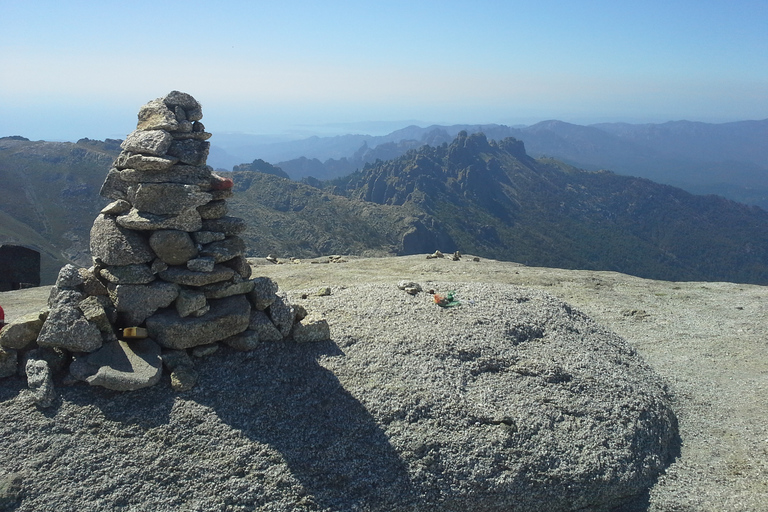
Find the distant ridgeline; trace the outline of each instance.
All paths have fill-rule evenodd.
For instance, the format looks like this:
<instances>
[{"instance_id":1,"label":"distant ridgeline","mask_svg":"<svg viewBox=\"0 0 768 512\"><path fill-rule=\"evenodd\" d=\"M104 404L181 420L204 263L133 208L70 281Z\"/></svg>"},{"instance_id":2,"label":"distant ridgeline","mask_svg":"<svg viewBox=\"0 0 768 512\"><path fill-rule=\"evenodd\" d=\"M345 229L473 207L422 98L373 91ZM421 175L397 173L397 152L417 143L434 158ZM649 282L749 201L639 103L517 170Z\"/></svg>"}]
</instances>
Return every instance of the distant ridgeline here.
<instances>
[{"instance_id":1,"label":"distant ridgeline","mask_svg":"<svg viewBox=\"0 0 768 512\"><path fill-rule=\"evenodd\" d=\"M233 214L244 219L249 227L243 235L249 256L307 257L332 254L386 255L460 251L479 256L539 266L616 271L653 279L719 281L768 284L768 212L716 196L695 196L677 188L604 171L586 172L552 159L528 157L522 142L512 138L489 142L484 135L461 132L452 142L410 150L404 155L388 161L379 160L350 175L328 181L311 180L313 186L284 179L280 169L258 159L231 172L238 193L230 204ZM26 141L19 137L0 137L0 243L24 244L41 252L41 277L44 284L52 282L60 266L68 260L87 265L90 223L105 203L94 198L116 153L117 141L100 142L83 139L76 144Z\"/></svg>"},{"instance_id":2,"label":"distant ridgeline","mask_svg":"<svg viewBox=\"0 0 768 512\"><path fill-rule=\"evenodd\" d=\"M654 279L728 281L768 284L768 212L716 196L696 196L674 187L658 184L645 179L621 176L605 171L587 172L550 159L533 159L526 154L522 142L512 138L489 142L484 135L461 132L451 144L416 149L397 159L368 165L361 171L331 183L334 191L356 199L391 205L413 205L436 220L435 229L454 242L441 248L538 266L616 271Z\"/></svg>"}]
</instances>

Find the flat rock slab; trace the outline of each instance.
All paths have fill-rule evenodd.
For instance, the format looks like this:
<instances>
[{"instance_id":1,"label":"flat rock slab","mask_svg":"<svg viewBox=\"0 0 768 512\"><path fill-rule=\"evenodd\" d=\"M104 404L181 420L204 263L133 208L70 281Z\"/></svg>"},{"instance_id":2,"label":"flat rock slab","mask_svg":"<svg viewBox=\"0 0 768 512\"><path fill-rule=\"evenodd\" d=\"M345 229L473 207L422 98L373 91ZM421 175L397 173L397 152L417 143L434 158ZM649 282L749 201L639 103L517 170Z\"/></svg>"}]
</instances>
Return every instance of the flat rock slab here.
<instances>
[{"instance_id":1,"label":"flat rock slab","mask_svg":"<svg viewBox=\"0 0 768 512\"><path fill-rule=\"evenodd\" d=\"M102 348L86 357L85 364L90 367L93 374L84 379L91 385L99 386L118 391L129 391L152 386L160 380L162 371L161 347L151 339L142 339L129 342L119 340L105 344Z\"/></svg>"},{"instance_id":2,"label":"flat rock slab","mask_svg":"<svg viewBox=\"0 0 768 512\"><path fill-rule=\"evenodd\" d=\"M158 342L163 348L176 349L185 349L216 342L245 331L248 327L251 307L247 299L243 295L209 301L210 309L207 314L197 317L181 317L175 309L169 309L158 313L147 319L146 324L150 337Z\"/></svg>"}]
</instances>

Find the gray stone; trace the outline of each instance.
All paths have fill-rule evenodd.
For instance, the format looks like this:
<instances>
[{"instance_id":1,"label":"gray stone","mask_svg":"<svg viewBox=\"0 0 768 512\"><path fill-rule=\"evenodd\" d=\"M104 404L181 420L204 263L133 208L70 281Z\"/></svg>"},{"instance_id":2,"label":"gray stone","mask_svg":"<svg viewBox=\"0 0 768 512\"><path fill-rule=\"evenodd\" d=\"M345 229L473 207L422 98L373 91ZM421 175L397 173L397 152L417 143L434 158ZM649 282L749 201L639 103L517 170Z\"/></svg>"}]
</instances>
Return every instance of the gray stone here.
<instances>
[{"instance_id":1,"label":"gray stone","mask_svg":"<svg viewBox=\"0 0 768 512\"><path fill-rule=\"evenodd\" d=\"M99 328L95 325L87 321L79 307L79 298L83 295L64 291L58 295L36 341L40 347L58 347L73 352L92 352L102 346L102 337Z\"/></svg>"},{"instance_id":2,"label":"gray stone","mask_svg":"<svg viewBox=\"0 0 768 512\"><path fill-rule=\"evenodd\" d=\"M114 217L101 214L95 219L90 235L90 246L92 258L105 265L127 265L152 261L155 257L147 241L143 236L117 224Z\"/></svg>"},{"instance_id":3,"label":"gray stone","mask_svg":"<svg viewBox=\"0 0 768 512\"><path fill-rule=\"evenodd\" d=\"M165 348L178 349L185 349L197 346L216 342L244 331L248 327L250 312L250 303L242 296L236 296L223 299L209 301L210 311L206 314L197 318L181 318L175 310L170 309L159 312L147 319L146 324L150 336Z\"/></svg>"},{"instance_id":4,"label":"gray stone","mask_svg":"<svg viewBox=\"0 0 768 512\"><path fill-rule=\"evenodd\" d=\"M221 263L243 255L245 251L245 243L239 236L229 236L224 240L210 243L203 246L199 254L205 257L213 257L217 263Z\"/></svg>"},{"instance_id":5,"label":"gray stone","mask_svg":"<svg viewBox=\"0 0 768 512\"><path fill-rule=\"evenodd\" d=\"M205 257L203 258L198 258L189 260L186 265L189 270L197 272L212 272L214 268L215 264L215 259L211 257Z\"/></svg>"},{"instance_id":6,"label":"gray stone","mask_svg":"<svg viewBox=\"0 0 768 512\"><path fill-rule=\"evenodd\" d=\"M191 138L192 133L193 129L193 123L185 119L178 122L178 127L172 135L176 141L177 140Z\"/></svg>"},{"instance_id":7,"label":"gray stone","mask_svg":"<svg viewBox=\"0 0 768 512\"><path fill-rule=\"evenodd\" d=\"M201 291L181 289L175 303L176 310L179 316L183 318L192 315L196 312L201 310L206 307L207 303L205 294Z\"/></svg>"},{"instance_id":8,"label":"gray stone","mask_svg":"<svg viewBox=\"0 0 768 512\"><path fill-rule=\"evenodd\" d=\"M23 358L23 366L26 367L26 362L30 359L36 359L46 361L53 375L54 374L63 370L69 361L69 353L63 349L55 347L39 347L32 350L27 351Z\"/></svg>"},{"instance_id":9,"label":"gray stone","mask_svg":"<svg viewBox=\"0 0 768 512\"><path fill-rule=\"evenodd\" d=\"M0 474L0 510L16 510L23 496L24 488L24 478L22 474L9 472L9 473Z\"/></svg>"},{"instance_id":10,"label":"gray stone","mask_svg":"<svg viewBox=\"0 0 768 512\"><path fill-rule=\"evenodd\" d=\"M250 292L254 289L254 283L251 281L241 281L236 283L228 282L211 284L201 287L201 291L203 291L207 299L218 299L228 297L234 295L244 295Z\"/></svg>"},{"instance_id":11,"label":"gray stone","mask_svg":"<svg viewBox=\"0 0 768 512\"><path fill-rule=\"evenodd\" d=\"M190 366L182 366L173 370L170 375L171 386L174 391L179 392L183 392L188 391L196 385L198 378L198 373Z\"/></svg>"},{"instance_id":12,"label":"gray stone","mask_svg":"<svg viewBox=\"0 0 768 512\"><path fill-rule=\"evenodd\" d=\"M162 101L170 108L174 108L174 112L176 106L181 107L185 112L190 111L195 111L201 109L201 107L197 100L189 94L174 90L162 98ZM196 120L189 117L187 112L184 118L192 121Z\"/></svg>"},{"instance_id":13,"label":"gray stone","mask_svg":"<svg viewBox=\"0 0 768 512\"><path fill-rule=\"evenodd\" d=\"M326 319L310 315L294 324L291 334L292 339L297 342L317 342L330 340L330 328Z\"/></svg>"},{"instance_id":14,"label":"gray stone","mask_svg":"<svg viewBox=\"0 0 768 512\"><path fill-rule=\"evenodd\" d=\"M167 150L167 154L172 156L178 158L180 162L190 165L196 166L205 164L210 148L210 143L204 140L190 139L185 139L181 140L173 140Z\"/></svg>"},{"instance_id":15,"label":"gray stone","mask_svg":"<svg viewBox=\"0 0 768 512\"><path fill-rule=\"evenodd\" d=\"M110 169L100 190L100 195L103 197L114 200L127 200L127 191L129 184L122 179L121 172L116 169Z\"/></svg>"},{"instance_id":16,"label":"gray stone","mask_svg":"<svg viewBox=\"0 0 768 512\"><path fill-rule=\"evenodd\" d=\"M144 212L140 212L134 208L127 214L117 217L117 224L122 227L132 230L152 230L173 229L190 232L199 230L202 225L199 214L195 208L188 209L177 215L160 215Z\"/></svg>"},{"instance_id":17,"label":"gray stone","mask_svg":"<svg viewBox=\"0 0 768 512\"><path fill-rule=\"evenodd\" d=\"M270 306L275 301L278 289L278 285L271 279L267 277L258 277L251 280L254 282L254 289L248 294L248 298L256 310L264 310Z\"/></svg>"},{"instance_id":18,"label":"gray stone","mask_svg":"<svg viewBox=\"0 0 768 512\"><path fill-rule=\"evenodd\" d=\"M125 184L124 193L127 198L127 189L130 184L139 183L171 183L196 186L204 190L210 189L211 172L209 167L181 165L174 165L167 169L160 171L147 172L134 169L126 169L119 172L119 177Z\"/></svg>"},{"instance_id":19,"label":"gray stone","mask_svg":"<svg viewBox=\"0 0 768 512\"><path fill-rule=\"evenodd\" d=\"M60 269L55 286L60 289L73 289L79 287L85 282L80 272L79 267L71 264L66 264Z\"/></svg>"},{"instance_id":20,"label":"gray stone","mask_svg":"<svg viewBox=\"0 0 768 512\"><path fill-rule=\"evenodd\" d=\"M89 355L85 358L87 365L97 371L85 379L90 385L99 386L118 391L127 391L139 389L151 386L160 381L162 370L162 363L160 346L149 338L128 342L120 340L105 345L100 350Z\"/></svg>"},{"instance_id":21,"label":"gray stone","mask_svg":"<svg viewBox=\"0 0 768 512\"><path fill-rule=\"evenodd\" d=\"M205 192L200 192L199 188L193 185L187 185L172 183L141 183L128 188L128 198L137 210L158 215L177 215L190 208L194 208L207 203L211 200L211 195Z\"/></svg>"},{"instance_id":22,"label":"gray stone","mask_svg":"<svg viewBox=\"0 0 768 512\"><path fill-rule=\"evenodd\" d=\"M261 341L266 342L277 342L282 340L283 336L264 311L254 309L251 311L248 329L257 333Z\"/></svg>"},{"instance_id":23,"label":"gray stone","mask_svg":"<svg viewBox=\"0 0 768 512\"><path fill-rule=\"evenodd\" d=\"M211 231L224 233L224 234L229 236L238 234L244 231L248 227L243 219L229 216L226 216L218 219L206 219L202 221L201 231Z\"/></svg>"},{"instance_id":24,"label":"gray stone","mask_svg":"<svg viewBox=\"0 0 768 512\"><path fill-rule=\"evenodd\" d=\"M149 156L136 153L132 153L123 151L115 161L114 165L116 169L120 170L129 169L136 171L163 171L167 169L178 162L178 159L171 157Z\"/></svg>"},{"instance_id":25,"label":"gray stone","mask_svg":"<svg viewBox=\"0 0 768 512\"><path fill-rule=\"evenodd\" d=\"M116 320L116 312L114 307L108 297L102 296L89 296L82 300L78 305L86 320L95 325L101 332L113 333L112 323Z\"/></svg>"},{"instance_id":26,"label":"gray stone","mask_svg":"<svg viewBox=\"0 0 768 512\"><path fill-rule=\"evenodd\" d=\"M259 345L259 334L257 331L248 329L242 333L230 337L223 340L223 343L232 348L239 351L247 351L254 350Z\"/></svg>"},{"instance_id":27,"label":"gray stone","mask_svg":"<svg viewBox=\"0 0 768 512\"><path fill-rule=\"evenodd\" d=\"M172 112L160 98L149 102L141 107L138 114L138 119L137 130L160 130L173 131L178 129L179 125L174 112Z\"/></svg>"},{"instance_id":28,"label":"gray stone","mask_svg":"<svg viewBox=\"0 0 768 512\"><path fill-rule=\"evenodd\" d=\"M152 282L155 278L154 274L149 266L145 264L131 264L133 265L115 266L106 266L100 269L99 274L102 279L115 284L146 284Z\"/></svg>"},{"instance_id":29,"label":"gray stone","mask_svg":"<svg viewBox=\"0 0 768 512\"><path fill-rule=\"evenodd\" d=\"M167 269L168 268L168 264L162 261L161 259L157 258L152 262L151 269L154 274L158 274L158 273Z\"/></svg>"},{"instance_id":30,"label":"gray stone","mask_svg":"<svg viewBox=\"0 0 768 512\"><path fill-rule=\"evenodd\" d=\"M159 230L152 233L149 239L150 246L158 257L164 262L169 265L180 265L184 264L198 255L198 250L190 235L186 231L170 230Z\"/></svg>"},{"instance_id":31,"label":"gray stone","mask_svg":"<svg viewBox=\"0 0 768 512\"><path fill-rule=\"evenodd\" d=\"M195 365L186 350L170 350L162 352L161 356L163 364L170 372L182 366L192 367Z\"/></svg>"},{"instance_id":32,"label":"gray stone","mask_svg":"<svg viewBox=\"0 0 768 512\"><path fill-rule=\"evenodd\" d=\"M237 256L223 263L226 266L233 269L241 278L245 279L249 279L252 274L252 269L246 258L242 256Z\"/></svg>"},{"instance_id":33,"label":"gray stone","mask_svg":"<svg viewBox=\"0 0 768 512\"><path fill-rule=\"evenodd\" d=\"M96 267L87 268L89 269L83 268L79 269L84 281L83 286L83 291L87 296L96 295L108 295L108 291L103 283L99 279L96 274Z\"/></svg>"},{"instance_id":34,"label":"gray stone","mask_svg":"<svg viewBox=\"0 0 768 512\"><path fill-rule=\"evenodd\" d=\"M24 350L33 345L39 334L44 322L39 313L30 313L14 320L5 326L0 331L0 346L6 349Z\"/></svg>"},{"instance_id":35,"label":"gray stone","mask_svg":"<svg viewBox=\"0 0 768 512\"><path fill-rule=\"evenodd\" d=\"M121 145L122 149L129 152L140 153L152 156L164 156L167 152L173 141L172 136L167 132L163 130L151 130L145 131L135 130L127 136L125 140Z\"/></svg>"},{"instance_id":36,"label":"gray stone","mask_svg":"<svg viewBox=\"0 0 768 512\"><path fill-rule=\"evenodd\" d=\"M17 368L17 351L13 349L7 349L3 347L0 347L0 378L10 377L16 374Z\"/></svg>"},{"instance_id":37,"label":"gray stone","mask_svg":"<svg viewBox=\"0 0 768 512\"><path fill-rule=\"evenodd\" d=\"M170 267L166 270L159 273L159 276L164 280L170 282L188 286L202 286L218 282L227 281L233 277L235 273L232 269L221 265L216 265L211 272L196 272L183 267Z\"/></svg>"},{"instance_id":38,"label":"gray stone","mask_svg":"<svg viewBox=\"0 0 768 512\"><path fill-rule=\"evenodd\" d=\"M226 216L228 212L227 202L223 200L216 200L200 206L197 209L200 214L202 219L217 219Z\"/></svg>"},{"instance_id":39,"label":"gray stone","mask_svg":"<svg viewBox=\"0 0 768 512\"><path fill-rule=\"evenodd\" d=\"M31 391L34 402L41 408L51 407L56 399L56 395L50 369L47 362L43 360L31 359L31 358L26 361L25 371L27 378L28 387Z\"/></svg>"},{"instance_id":40,"label":"gray stone","mask_svg":"<svg viewBox=\"0 0 768 512\"><path fill-rule=\"evenodd\" d=\"M100 213L107 215L118 215L126 213L130 210L132 206L131 203L124 199L119 199L114 201L102 209Z\"/></svg>"},{"instance_id":41,"label":"gray stone","mask_svg":"<svg viewBox=\"0 0 768 512\"><path fill-rule=\"evenodd\" d=\"M274 301L267 310L267 312L273 324L277 327L280 332L282 337L285 338L289 336L293 327L296 315L296 311L288 301L287 296L282 292L277 294Z\"/></svg>"},{"instance_id":42,"label":"gray stone","mask_svg":"<svg viewBox=\"0 0 768 512\"><path fill-rule=\"evenodd\" d=\"M211 343L209 344L199 345L192 348L191 351L193 356L198 358L202 358L207 357L213 354L218 351L219 347L218 343Z\"/></svg>"},{"instance_id":43,"label":"gray stone","mask_svg":"<svg viewBox=\"0 0 768 512\"><path fill-rule=\"evenodd\" d=\"M216 241L220 241L226 239L226 235L221 232L203 231L198 231L191 234L195 242L202 245L210 243Z\"/></svg>"},{"instance_id":44,"label":"gray stone","mask_svg":"<svg viewBox=\"0 0 768 512\"><path fill-rule=\"evenodd\" d=\"M110 292L110 296L118 312L124 316L124 323L128 326L140 326L146 318L154 313L159 309L169 306L177 297L180 289L175 284L156 281L147 285L117 285Z\"/></svg>"}]
</instances>

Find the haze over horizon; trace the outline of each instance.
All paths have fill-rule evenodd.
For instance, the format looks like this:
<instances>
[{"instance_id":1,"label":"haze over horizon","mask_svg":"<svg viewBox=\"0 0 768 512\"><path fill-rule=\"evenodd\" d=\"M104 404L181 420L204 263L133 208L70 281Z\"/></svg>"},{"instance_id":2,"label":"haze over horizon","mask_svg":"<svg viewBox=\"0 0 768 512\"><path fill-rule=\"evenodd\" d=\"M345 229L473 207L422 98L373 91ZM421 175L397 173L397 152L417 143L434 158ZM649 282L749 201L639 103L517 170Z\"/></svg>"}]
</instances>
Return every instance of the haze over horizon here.
<instances>
[{"instance_id":1,"label":"haze over horizon","mask_svg":"<svg viewBox=\"0 0 768 512\"><path fill-rule=\"evenodd\" d=\"M768 3L759 0L671 1L654 0L632 4L608 1L544 1L536 3L489 1L353 2L340 0L269 2L223 1L216 4L186 1L70 2L3 0L0 4L0 136L21 135L31 139L62 140L122 138L134 129L138 107L175 89L193 94L203 105L207 132L298 135L354 133L383 134L408 124L531 124L551 118L582 124L610 121L639 123L678 120L718 122L768 118Z\"/></svg>"}]
</instances>

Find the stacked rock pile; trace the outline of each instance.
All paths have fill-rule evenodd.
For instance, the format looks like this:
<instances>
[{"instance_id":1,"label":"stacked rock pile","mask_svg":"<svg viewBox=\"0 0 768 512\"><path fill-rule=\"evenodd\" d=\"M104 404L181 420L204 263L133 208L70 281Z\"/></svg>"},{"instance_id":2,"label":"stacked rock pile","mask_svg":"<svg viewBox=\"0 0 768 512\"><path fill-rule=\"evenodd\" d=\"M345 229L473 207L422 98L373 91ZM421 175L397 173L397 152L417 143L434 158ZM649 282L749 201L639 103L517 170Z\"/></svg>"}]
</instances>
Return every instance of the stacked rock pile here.
<instances>
[{"instance_id":1,"label":"stacked rock pile","mask_svg":"<svg viewBox=\"0 0 768 512\"><path fill-rule=\"evenodd\" d=\"M94 265L89 269L64 266L50 295L48 311L18 320L0 332L0 377L15 373L20 365L41 406L53 402L51 372L68 366L68 381L82 381L116 390L132 390L152 385L160 381L163 361L171 373L171 382L176 390L189 389L196 381L190 354L200 356L213 352L221 342L237 350L252 350L261 342L273 342L291 338L298 342L330 339L327 321L310 316L299 306L292 306L269 278L251 278L251 268L245 258L245 242L237 235L247 227L242 219L228 216L226 199L232 195L232 180L216 175L206 163L211 133L205 132L200 104L190 95L175 91L162 98L154 100L140 108L137 129L126 138L101 190L101 195L112 200L95 219L91 232L90 247Z\"/></svg>"}]
</instances>

